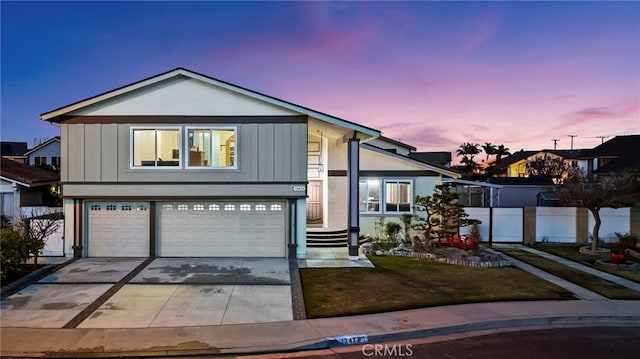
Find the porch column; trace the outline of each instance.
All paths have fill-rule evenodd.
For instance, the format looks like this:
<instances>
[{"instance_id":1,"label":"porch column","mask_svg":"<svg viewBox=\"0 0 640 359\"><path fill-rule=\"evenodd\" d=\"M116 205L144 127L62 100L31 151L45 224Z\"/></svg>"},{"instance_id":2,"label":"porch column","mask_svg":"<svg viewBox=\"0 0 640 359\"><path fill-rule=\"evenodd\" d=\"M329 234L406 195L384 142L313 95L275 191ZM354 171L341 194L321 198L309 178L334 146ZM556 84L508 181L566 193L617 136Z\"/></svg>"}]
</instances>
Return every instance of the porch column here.
<instances>
[{"instance_id":1,"label":"porch column","mask_svg":"<svg viewBox=\"0 0 640 359\"><path fill-rule=\"evenodd\" d=\"M348 249L349 259L354 260L358 260L359 240L359 155L359 139L355 138L351 138L348 142L348 194L349 198L348 205Z\"/></svg>"},{"instance_id":2,"label":"porch column","mask_svg":"<svg viewBox=\"0 0 640 359\"><path fill-rule=\"evenodd\" d=\"M297 244L296 255L297 259L305 259L307 254L306 235L306 198L299 198L296 202L295 224L295 228L297 239Z\"/></svg>"}]
</instances>

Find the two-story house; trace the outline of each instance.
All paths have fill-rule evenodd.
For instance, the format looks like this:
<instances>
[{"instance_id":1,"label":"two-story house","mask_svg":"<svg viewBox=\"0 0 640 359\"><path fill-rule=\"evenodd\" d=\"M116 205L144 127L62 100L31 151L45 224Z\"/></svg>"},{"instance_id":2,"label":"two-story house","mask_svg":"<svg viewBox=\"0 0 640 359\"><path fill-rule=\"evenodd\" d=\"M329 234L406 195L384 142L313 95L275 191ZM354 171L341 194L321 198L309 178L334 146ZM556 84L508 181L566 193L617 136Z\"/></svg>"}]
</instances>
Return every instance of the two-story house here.
<instances>
[{"instance_id":1,"label":"two-story house","mask_svg":"<svg viewBox=\"0 0 640 359\"><path fill-rule=\"evenodd\" d=\"M61 168L65 214L66 253L81 256L179 257L186 256L305 257L307 226L326 230L347 229L350 256L357 257L359 233L368 225L369 218L383 215L392 217L412 212L414 194L430 193L443 176L458 176L454 171L417 161L384 146L405 146L386 139L368 144L382 134L377 130L191 71L179 68L42 114L40 119L60 124Z\"/></svg>"}]
</instances>

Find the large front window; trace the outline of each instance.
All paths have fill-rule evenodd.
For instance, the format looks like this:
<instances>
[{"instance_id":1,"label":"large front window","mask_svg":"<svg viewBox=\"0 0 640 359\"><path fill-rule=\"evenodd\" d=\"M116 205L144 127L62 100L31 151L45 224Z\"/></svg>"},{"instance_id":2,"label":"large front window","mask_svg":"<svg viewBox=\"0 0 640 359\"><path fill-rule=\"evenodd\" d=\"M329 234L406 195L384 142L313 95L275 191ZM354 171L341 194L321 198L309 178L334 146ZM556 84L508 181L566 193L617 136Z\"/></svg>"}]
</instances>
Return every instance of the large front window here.
<instances>
[{"instance_id":1,"label":"large front window","mask_svg":"<svg viewBox=\"0 0 640 359\"><path fill-rule=\"evenodd\" d=\"M180 135L180 129L176 128L133 128L132 143L133 152L132 163L133 167L180 167L181 154Z\"/></svg>"},{"instance_id":2,"label":"large front window","mask_svg":"<svg viewBox=\"0 0 640 359\"><path fill-rule=\"evenodd\" d=\"M188 148L188 167L215 167L213 168L235 167L236 162L235 139L236 128L187 128Z\"/></svg>"},{"instance_id":3,"label":"large front window","mask_svg":"<svg viewBox=\"0 0 640 359\"><path fill-rule=\"evenodd\" d=\"M411 212L411 203L412 194L411 187L411 181L405 180L385 180L385 213L404 212Z\"/></svg>"}]
</instances>

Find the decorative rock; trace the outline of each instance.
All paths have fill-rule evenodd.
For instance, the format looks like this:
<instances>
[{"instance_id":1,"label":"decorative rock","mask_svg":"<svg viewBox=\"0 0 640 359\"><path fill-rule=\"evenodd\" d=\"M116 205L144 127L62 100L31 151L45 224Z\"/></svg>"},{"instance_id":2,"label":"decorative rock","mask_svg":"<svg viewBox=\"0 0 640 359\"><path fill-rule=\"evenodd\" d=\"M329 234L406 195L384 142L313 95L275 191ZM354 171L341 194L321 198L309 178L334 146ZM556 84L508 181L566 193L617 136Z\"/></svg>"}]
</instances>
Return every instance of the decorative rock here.
<instances>
[{"instance_id":1,"label":"decorative rock","mask_svg":"<svg viewBox=\"0 0 640 359\"><path fill-rule=\"evenodd\" d=\"M386 253L380 250L378 250L374 253L378 256L384 256L385 254Z\"/></svg>"}]
</instances>

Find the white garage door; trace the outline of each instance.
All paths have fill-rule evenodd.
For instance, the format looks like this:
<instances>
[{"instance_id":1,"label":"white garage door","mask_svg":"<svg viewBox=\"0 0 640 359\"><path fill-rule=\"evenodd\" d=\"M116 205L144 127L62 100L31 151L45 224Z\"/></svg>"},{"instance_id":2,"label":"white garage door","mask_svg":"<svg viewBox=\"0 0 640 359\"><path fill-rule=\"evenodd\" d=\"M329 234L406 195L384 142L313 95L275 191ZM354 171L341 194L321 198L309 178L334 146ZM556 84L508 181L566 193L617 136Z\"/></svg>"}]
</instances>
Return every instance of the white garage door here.
<instances>
[{"instance_id":1,"label":"white garage door","mask_svg":"<svg viewBox=\"0 0 640 359\"><path fill-rule=\"evenodd\" d=\"M88 257L103 257L107 256L118 257L149 257L149 207L149 203L117 202L92 202L87 204L88 218L87 239Z\"/></svg>"},{"instance_id":2,"label":"white garage door","mask_svg":"<svg viewBox=\"0 0 640 359\"><path fill-rule=\"evenodd\" d=\"M164 257L285 257L285 216L286 202L248 202L167 202L158 204L158 255Z\"/></svg>"}]
</instances>

